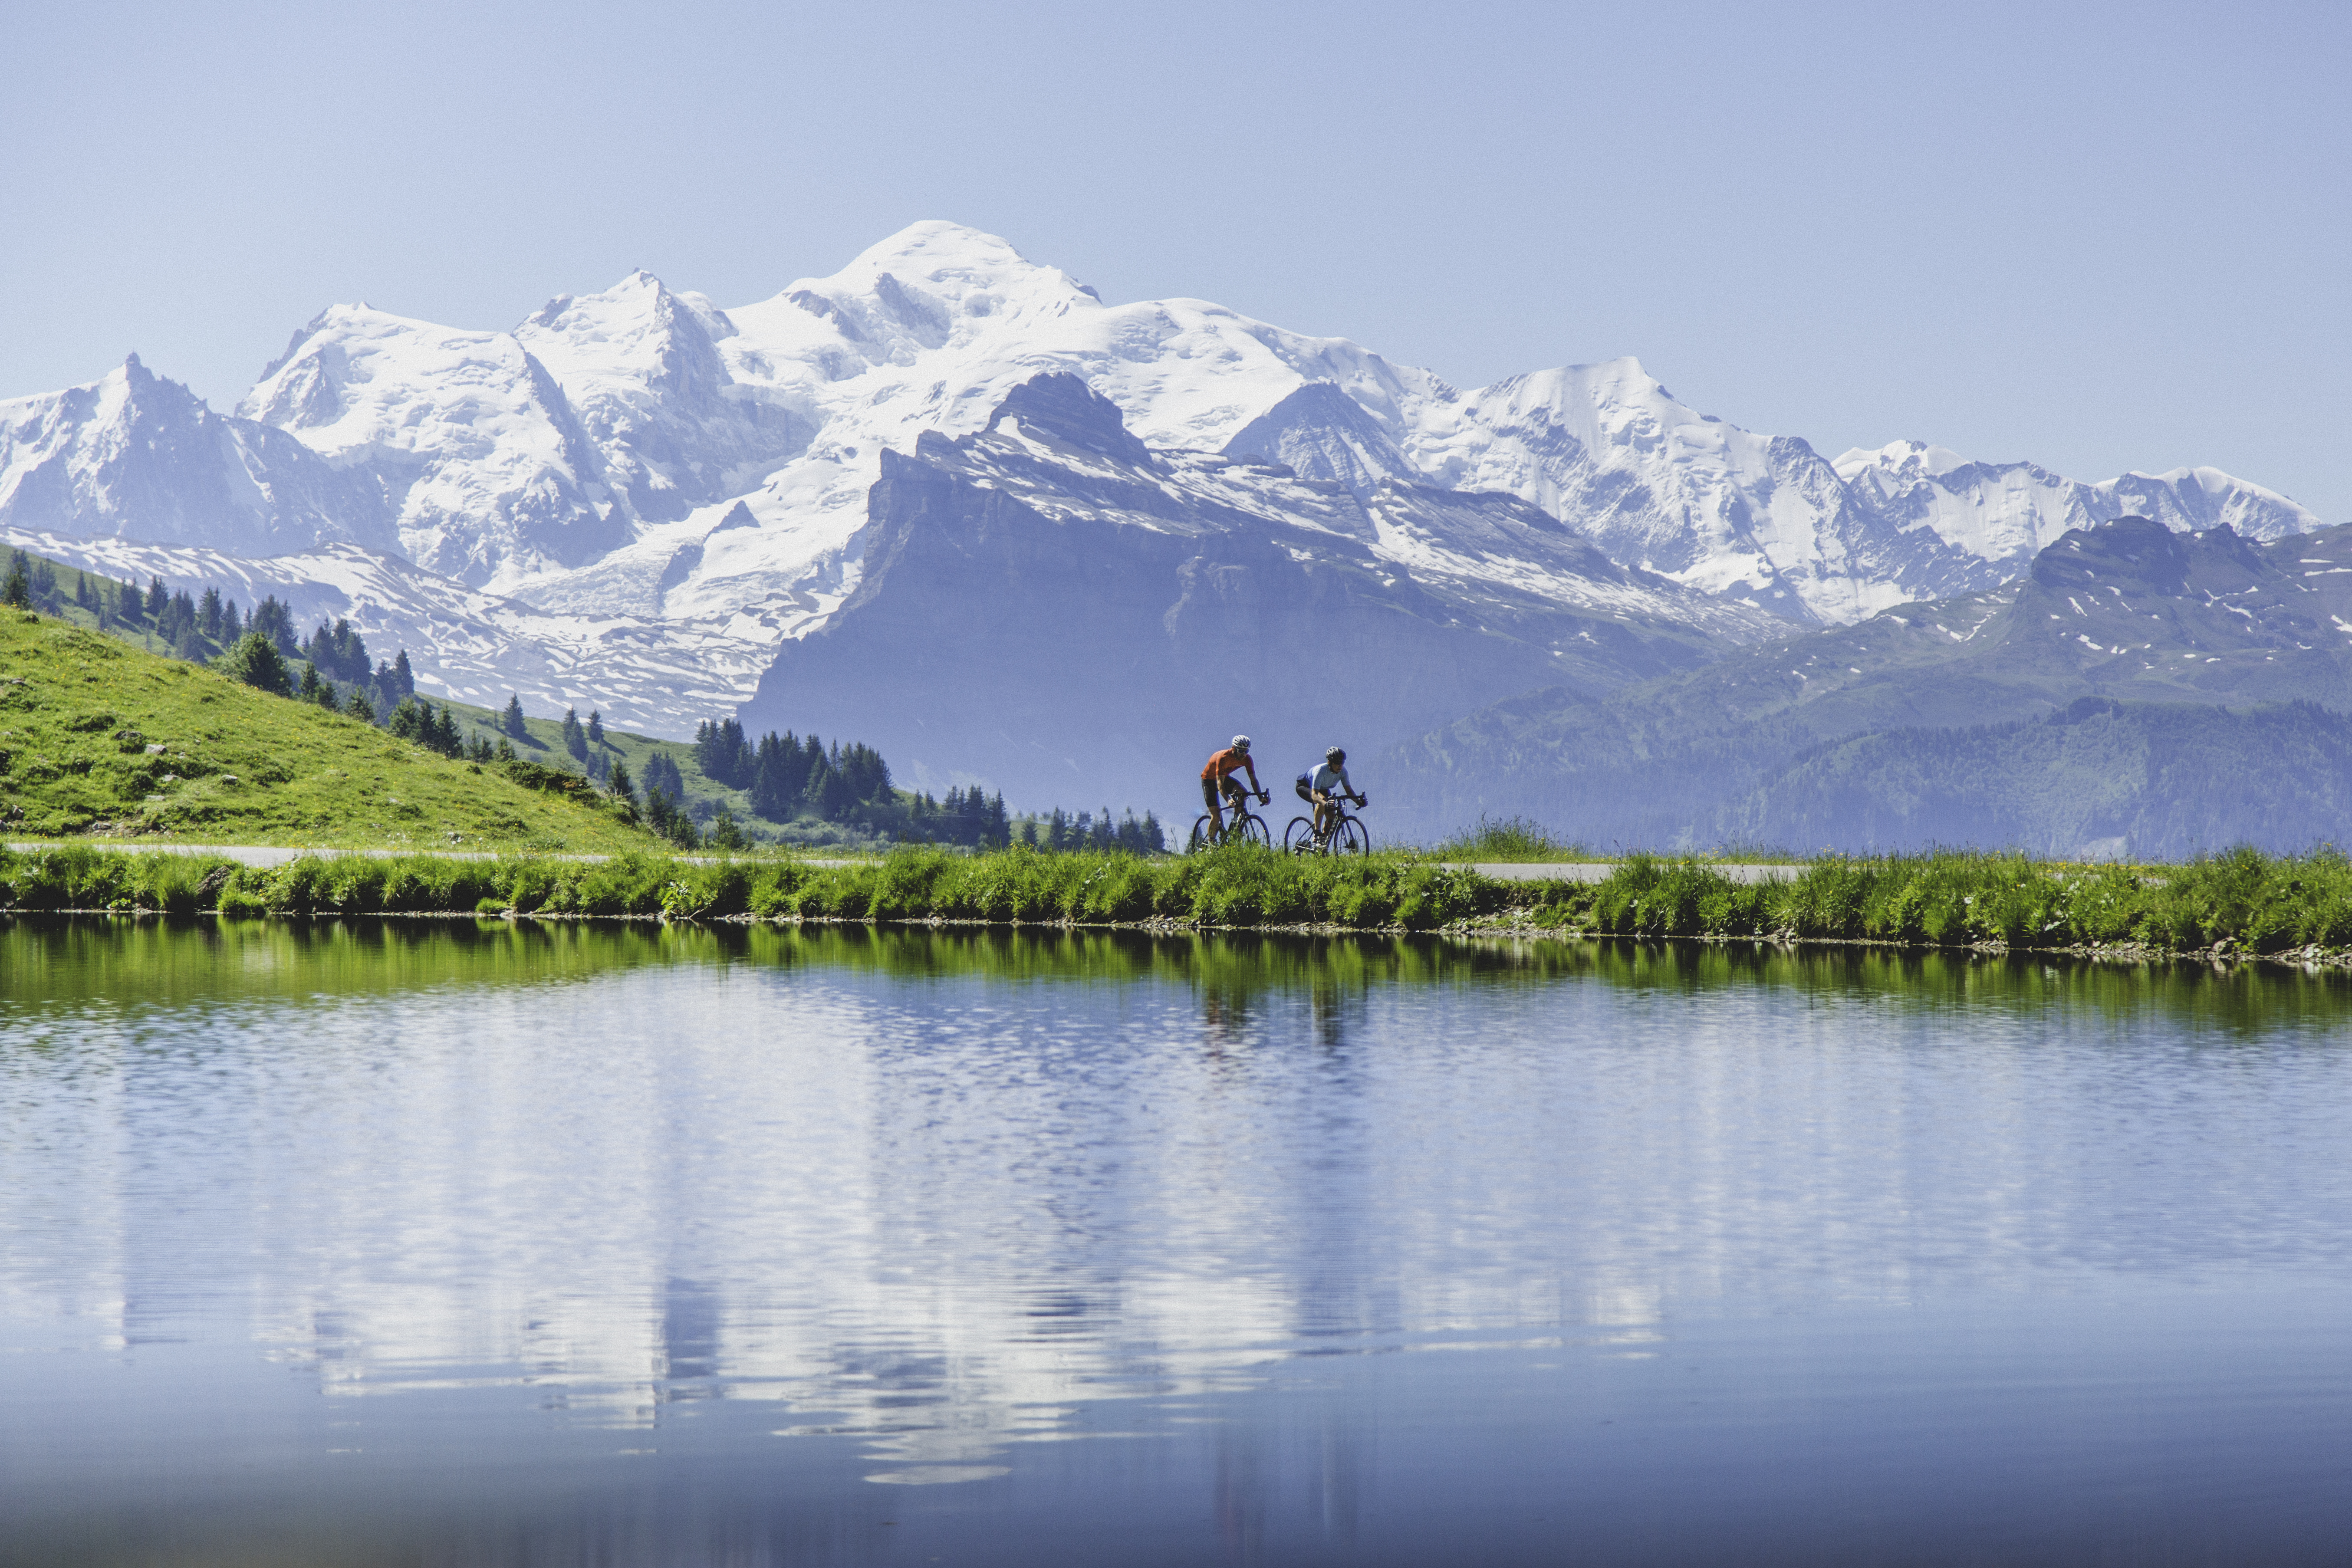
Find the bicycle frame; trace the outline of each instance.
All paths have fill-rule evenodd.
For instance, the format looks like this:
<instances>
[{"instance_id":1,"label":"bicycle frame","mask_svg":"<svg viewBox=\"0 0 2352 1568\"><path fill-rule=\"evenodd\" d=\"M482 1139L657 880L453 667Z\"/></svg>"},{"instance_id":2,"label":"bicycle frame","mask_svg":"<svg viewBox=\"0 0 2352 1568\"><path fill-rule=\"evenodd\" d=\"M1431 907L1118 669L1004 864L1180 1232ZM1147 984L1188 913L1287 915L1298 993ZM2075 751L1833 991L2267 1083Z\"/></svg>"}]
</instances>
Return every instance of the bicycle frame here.
<instances>
[{"instance_id":1,"label":"bicycle frame","mask_svg":"<svg viewBox=\"0 0 2352 1568\"><path fill-rule=\"evenodd\" d=\"M1217 830L1210 826L1217 821L1217 814L1204 812L1195 824L1192 837L1186 846L1188 849L1207 845L1232 842L1238 832L1245 840L1251 836L1248 825L1255 824L1257 830L1256 841L1270 846L1272 841L1271 828L1264 817L1250 809L1253 792L1244 789L1236 795L1223 795L1223 827Z\"/></svg>"},{"instance_id":2,"label":"bicycle frame","mask_svg":"<svg viewBox=\"0 0 2352 1568\"><path fill-rule=\"evenodd\" d=\"M1348 811L1346 795L1334 795L1330 796L1328 826L1319 832L1314 830L1312 815L1294 818L1293 832L1300 823L1307 826L1308 831L1303 839L1293 841L1292 832L1286 832L1286 847L1295 853L1334 853L1334 846L1343 842L1348 826L1354 825L1365 848L1369 848L1370 837L1360 819Z\"/></svg>"}]
</instances>

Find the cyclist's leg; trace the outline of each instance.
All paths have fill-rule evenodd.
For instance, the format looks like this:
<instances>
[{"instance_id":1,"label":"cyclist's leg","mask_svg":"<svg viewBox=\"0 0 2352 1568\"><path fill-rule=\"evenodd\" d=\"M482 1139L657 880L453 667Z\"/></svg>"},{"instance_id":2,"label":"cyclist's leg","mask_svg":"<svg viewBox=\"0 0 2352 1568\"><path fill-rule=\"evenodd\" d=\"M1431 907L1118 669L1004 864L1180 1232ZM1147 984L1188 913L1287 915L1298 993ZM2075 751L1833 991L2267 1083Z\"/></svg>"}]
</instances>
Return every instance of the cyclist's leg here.
<instances>
[{"instance_id":1,"label":"cyclist's leg","mask_svg":"<svg viewBox=\"0 0 2352 1568\"><path fill-rule=\"evenodd\" d=\"M1234 824L1238 826L1245 816L1247 810L1248 791L1231 774L1223 781L1223 788L1234 813Z\"/></svg>"},{"instance_id":2,"label":"cyclist's leg","mask_svg":"<svg viewBox=\"0 0 2352 1568\"><path fill-rule=\"evenodd\" d=\"M1202 782L1202 791L1204 804L1211 819L1210 842L1213 844L1221 841L1223 834L1223 823L1221 794L1214 782L1205 778Z\"/></svg>"}]
</instances>

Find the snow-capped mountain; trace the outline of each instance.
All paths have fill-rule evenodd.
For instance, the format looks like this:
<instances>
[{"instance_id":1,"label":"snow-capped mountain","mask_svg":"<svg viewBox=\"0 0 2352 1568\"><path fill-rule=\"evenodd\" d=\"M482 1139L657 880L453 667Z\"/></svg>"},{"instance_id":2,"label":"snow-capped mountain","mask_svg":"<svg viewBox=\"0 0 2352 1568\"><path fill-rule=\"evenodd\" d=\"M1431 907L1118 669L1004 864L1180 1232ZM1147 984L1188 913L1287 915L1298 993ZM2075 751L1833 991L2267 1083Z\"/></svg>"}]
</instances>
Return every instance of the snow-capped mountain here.
<instances>
[{"instance_id":1,"label":"snow-capped mountain","mask_svg":"<svg viewBox=\"0 0 2352 1568\"><path fill-rule=\"evenodd\" d=\"M639 272L604 294L559 298L511 333L459 333L342 307L323 315L242 406L344 462L383 468L413 559L551 607L608 602L617 588L640 613L698 614L793 600L796 634L820 623L856 576L849 545L885 448L905 451L925 428L954 437L977 429L1013 385L1044 370L1076 374L1122 409L1136 435L1152 446L1265 457L1360 489L1385 479L1516 495L1580 528L1617 561L1809 622L1848 622L1897 602L1989 586L2031 553L2031 542L1935 525L1893 476L1843 473L1799 438L1755 434L1684 405L1633 360L1535 373L1468 393L1344 340L1297 334L1198 300L1108 304L1066 272L1026 259L1003 240L949 223L921 223L883 241L832 277L799 280L764 301L722 310ZM2107 495L2090 518L2139 503L2168 519L2308 516L2259 488L2211 475L2202 510L2147 502L2128 479L2074 489ZM2034 536L2047 539L2074 521L2054 513ZM1943 510L1980 510L1969 496Z\"/></svg>"},{"instance_id":2,"label":"snow-capped mountain","mask_svg":"<svg viewBox=\"0 0 2352 1568\"><path fill-rule=\"evenodd\" d=\"M96 382L52 394L0 402L0 524L196 544L260 555L335 540L391 548L396 542L373 481L339 473L295 437L266 425L215 414L184 386L152 374L135 355Z\"/></svg>"},{"instance_id":3,"label":"snow-capped mountain","mask_svg":"<svg viewBox=\"0 0 2352 1568\"><path fill-rule=\"evenodd\" d=\"M699 295L672 293L649 273L639 271L603 294L557 298L517 329L515 338L559 383L604 461L605 481L641 525L677 521L700 506L749 489L772 467L806 445L814 426L786 400L733 377L716 345L737 332L729 318Z\"/></svg>"},{"instance_id":4,"label":"snow-capped mountain","mask_svg":"<svg viewBox=\"0 0 2352 1568\"><path fill-rule=\"evenodd\" d=\"M2095 484L2068 479L2027 461L1999 464L1970 461L1946 448L1917 441L1899 441L1875 450L1853 449L1835 459L1836 471L1864 502L1909 533L1926 530L1947 545L2011 574L2066 532L2127 515L2144 516L2179 531L2200 531L2226 524L2240 537L2270 541L2318 529L2324 521L2285 497L2210 468L2178 468L2155 476L2134 473Z\"/></svg>"},{"instance_id":5,"label":"snow-capped mountain","mask_svg":"<svg viewBox=\"0 0 2352 1568\"><path fill-rule=\"evenodd\" d=\"M1015 386L982 431L952 439L927 430L910 456L886 453L855 548L862 564L857 587L821 629L785 645L741 714L749 726L855 732L881 746L908 780L936 788L981 781L1028 799L1093 787L1122 799L1165 800L1205 737L1247 727L1272 758L1311 758L1336 737L1353 748L1381 745L1499 693L1564 684L1590 692L1695 666L1786 630L1777 616L1622 566L1543 510L1512 497L1383 481L1361 492L1262 463L1144 444L1124 426L1118 408L1070 374L1047 374Z\"/></svg>"},{"instance_id":6,"label":"snow-capped mountain","mask_svg":"<svg viewBox=\"0 0 2352 1568\"><path fill-rule=\"evenodd\" d=\"M1905 445L1829 462L1801 439L1752 433L1684 405L1633 360L1533 373L1467 393L1344 340L1301 335L1193 299L1117 303L993 236L935 221L894 235L836 272L728 310L638 271L601 293L560 296L509 331L451 329L357 306L334 306L306 325L229 417L132 366L93 386L0 406L0 521L82 536L115 534L257 554L358 542L540 614L554 649L598 646L582 628L625 619L664 645L661 668L692 665L712 626L774 651L824 626L859 588L870 496L888 453L979 433L1012 391L1041 373L1069 373L1113 404L1149 448L1267 460L1368 499L1383 488L1509 496L1564 521L1622 566L1803 624L1844 624L1903 601L1979 590L2006 578L2063 528L2135 510L2181 528L2224 521L2257 538L2318 523L2286 499L2207 468L2084 485L2022 464L1991 467ZM1364 545L1407 572L1438 560L1504 597L1528 589L1526 559L1494 564L1479 544L1475 504ZM657 699L631 667L614 668L612 700L646 711ZM681 709L646 725L680 731L704 714Z\"/></svg>"},{"instance_id":7,"label":"snow-capped mountain","mask_svg":"<svg viewBox=\"0 0 2352 1568\"><path fill-rule=\"evenodd\" d=\"M560 384L511 333L457 331L358 306L331 307L305 327L240 405L240 416L285 430L344 472L372 479L396 518L400 551L417 564L477 585L509 583L529 572L588 563L630 540L634 530L607 489L604 457L585 430Z\"/></svg>"}]
</instances>

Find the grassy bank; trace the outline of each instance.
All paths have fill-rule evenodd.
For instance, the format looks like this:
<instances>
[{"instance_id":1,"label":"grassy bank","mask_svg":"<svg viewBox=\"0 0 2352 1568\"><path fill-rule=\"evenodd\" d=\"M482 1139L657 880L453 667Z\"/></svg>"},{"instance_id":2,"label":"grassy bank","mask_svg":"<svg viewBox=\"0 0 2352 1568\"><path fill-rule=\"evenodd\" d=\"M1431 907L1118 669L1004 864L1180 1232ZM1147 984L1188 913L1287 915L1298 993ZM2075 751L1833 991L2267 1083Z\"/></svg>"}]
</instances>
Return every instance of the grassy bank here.
<instances>
[{"instance_id":1,"label":"grassy bank","mask_svg":"<svg viewBox=\"0 0 2352 1568\"><path fill-rule=\"evenodd\" d=\"M1404 855L1311 860L1244 847L1179 858L1013 849L979 856L912 847L856 865L818 866L793 859L747 858L701 863L639 853L591 863L526 855L473 861L429 854L389 857L316 856L274 868L242 867L200 855L148 855L68 846L0 855L0 908L111 910L236 915L484 912L536 915L799 918L874 921L929 920L1121 924L1163 920L1230 926L1313 923L1431 929L1501 909L1502 886L1468 871Z\"/></svg>"},{"instance_id":2,"label":"grassy bank","mask_svg":"<svg viewBox=\"0 0 2352 1568\"><path fill-rule=\"evenodd\" d=\"M242 868L200 856L140 855L75 846L0 855L0 907L21 910L79 909L236 916L436 913L1121 924L1496 930L1602 936L1880 942L1916 947L2053 949L2127 945L2181 952L2231 948L2256 953L2352 948L2352 862L2336 854L2276 858L2243 850L2167 868L2044 866L2021 858L1961 854L1816 862L1791 881L1741 886L1701 863L1634 856L1601 883L1503 882L1407 852L1325 860L1240 847L1177 858L1013 850L973 856L911 847L855 866L748 858L701 864L641 853L592 864L530 855L472 861L435 855L307 858L278 868Z\"/></svg>"},{"instance_id":3,"label":"grassy bank","mask_svg":"<svg viewBox=\"0 0 2352 1568\"><path fill-rule=\"evenodd\" d=\"M1701 863L1635 855L1603 881L1584 887L1538 884L1521 918L1529 925L1609 935L1866 941L1925 947L2002 946L2060 949L2131 944L2172 951L2207 951L2222 944L2254 952L2352 947L2352 861L2336 852L2282 858L2238 849L2171 867L2053 865L2016 856L1958 853L1814 861L1792 880L1741 886Z\"/></svg>"}]
</instances>

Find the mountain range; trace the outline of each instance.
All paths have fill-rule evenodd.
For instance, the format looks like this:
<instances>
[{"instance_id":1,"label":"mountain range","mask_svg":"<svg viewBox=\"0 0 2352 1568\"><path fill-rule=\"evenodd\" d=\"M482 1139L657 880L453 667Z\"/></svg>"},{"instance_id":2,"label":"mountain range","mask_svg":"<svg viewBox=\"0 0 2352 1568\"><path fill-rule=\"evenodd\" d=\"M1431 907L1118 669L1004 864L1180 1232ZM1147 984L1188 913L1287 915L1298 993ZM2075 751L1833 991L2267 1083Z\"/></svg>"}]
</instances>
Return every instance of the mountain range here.
<instances>
[{"instance_id":1,"label":"mountain range","mask_svg":"<svg viewBox=\"0 0 2352 1568\"><path fill-rule=\"evenodd\" d=\"M2025 462L1981 463L1916 440L1826 458L1799 437L1758 435L1684 405L1633 359L1538 372L1467 391L1340 339L1302 335L1192 299L1118 303L993 237L940 222L896 234L835 273L728 309L638 271L601 293L559 296L509 331L466 331L341 304L307 322L229 415L131 360L91 384L0 404L0 539L99 571L276 593L306 616L349 616L373 643L406 646L425 688L493 705L514 689L534 711L597 708L622 723L675 736L739 706L748 722L866 735L930 783L1165 801L1167 770L1237 726L1315 746L1343 723L1358 749L1419 741L1430 822L1487 798L1444 784L1447 725L1539 690L1615 703L1622 688L1688 680L1923 603L1979 604L2072 537L2134 515L2170 532L2221 530L2248 548L2310 532L2323 521L2276 492L2207 468L2081 482Z\"/></svg>"},{"instance_id":2,"label":"mountain range","mask_svg":"<svg viewBox=\"0 0 2352 1568\"><path fill-rule=\"evenodd\" d=\"M1748 844L1861 851L1937 842L2014 845L2048 853L2175 855L2242 840L2287 850L2345 838L2352 801L2352 524L2264 544L2224 526L2185 534L2137 516L2071 531L2038 554L2026 574L1995 590L1890 609L1854 626L1822 629L1599 696L1566 685L1515 695L1392 750L1378 770L1398 779L1400 815L1422 823L1522 815L1562 826L1598 845Z\"/></svg>"}]
</instances>

